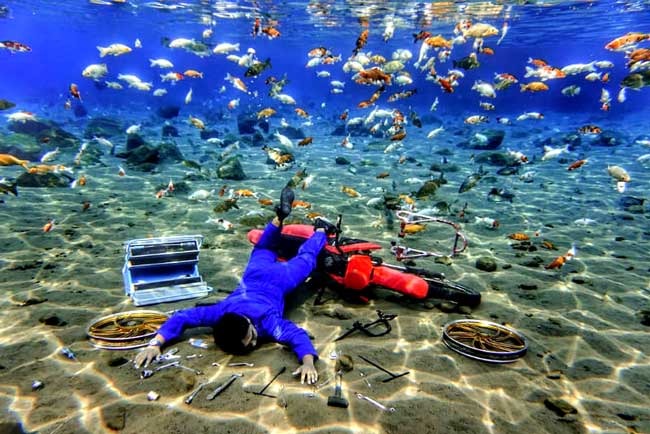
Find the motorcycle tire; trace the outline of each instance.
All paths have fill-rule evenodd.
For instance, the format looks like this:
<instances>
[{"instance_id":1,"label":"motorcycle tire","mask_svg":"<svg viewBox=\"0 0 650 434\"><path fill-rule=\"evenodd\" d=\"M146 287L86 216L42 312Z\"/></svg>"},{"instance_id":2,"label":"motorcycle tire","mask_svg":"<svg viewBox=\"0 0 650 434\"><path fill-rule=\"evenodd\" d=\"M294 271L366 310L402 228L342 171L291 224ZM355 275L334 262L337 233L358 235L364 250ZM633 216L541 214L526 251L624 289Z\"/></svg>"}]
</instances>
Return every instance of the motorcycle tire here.
<instances>
[{"instance_id":1,"label":"motorcycle tire","mask_svg":"<svg viewBox=\"0 0 650 434\"><path fill-rule=\"evenodd\" d=\"M429 289L427 298L433 298L453 301L461 305L471 307L475 307L479 305L481 301L481 294L477 291L460 283L451 281L444 278L420 276L428 283Z\"/></svg>"}]
</instances>

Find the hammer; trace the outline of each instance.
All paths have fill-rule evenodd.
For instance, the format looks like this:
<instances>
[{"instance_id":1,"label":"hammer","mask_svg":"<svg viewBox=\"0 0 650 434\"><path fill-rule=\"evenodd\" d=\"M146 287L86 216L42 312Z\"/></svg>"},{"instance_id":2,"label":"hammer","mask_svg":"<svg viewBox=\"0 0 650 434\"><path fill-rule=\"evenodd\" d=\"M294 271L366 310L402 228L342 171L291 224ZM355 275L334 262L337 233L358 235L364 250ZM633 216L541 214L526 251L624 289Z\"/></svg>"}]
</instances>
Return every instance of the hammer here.
<instances>
[{"instance_id":1,"label":"hammer","mask_svg":"<svg viewBox=\"0 0 650 434\"><path fill-rule=\"evenodd\" d=\"M348 400L343 397L342 396L341 384L342 382L342 374L339 370L336 375L336 383L334 395L328 397L327 405L330 406L344 408L348 408L349 404Z\"/></svg>"}]
</instances>

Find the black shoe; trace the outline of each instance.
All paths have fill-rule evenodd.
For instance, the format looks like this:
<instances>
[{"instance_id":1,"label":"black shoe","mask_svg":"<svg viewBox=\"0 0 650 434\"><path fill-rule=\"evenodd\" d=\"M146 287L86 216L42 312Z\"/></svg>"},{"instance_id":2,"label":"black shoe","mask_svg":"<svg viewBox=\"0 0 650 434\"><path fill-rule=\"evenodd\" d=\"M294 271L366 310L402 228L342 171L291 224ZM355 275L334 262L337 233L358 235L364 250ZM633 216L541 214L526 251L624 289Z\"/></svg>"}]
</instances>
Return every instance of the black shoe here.
<instances>
[{"instance_id":1,"label":"black shoe","mask_svg":"<svg viewBox=\"0 0 650 434\"><path fill-rule=\"evenodd\" d=\"M281 193L280 200L280 204L275 207L275 211L278 218L281 222L290 214L292 209L292 205L294 201L295 196L293 190L289 187L284 187Z\"/></svg>"},{"instance_id":2,"label":"black shoe","mask_svg":"<svg viewBox=\"0 0 650 434\"><path fill-rule=\"evenodd\" d=\"M322 217L319 216L314 219L314 228L316 229L323 228L328 235L333 235L337 234L338 230L338 228L333 223L326 219Z\"/></svg>"}]
</instances>

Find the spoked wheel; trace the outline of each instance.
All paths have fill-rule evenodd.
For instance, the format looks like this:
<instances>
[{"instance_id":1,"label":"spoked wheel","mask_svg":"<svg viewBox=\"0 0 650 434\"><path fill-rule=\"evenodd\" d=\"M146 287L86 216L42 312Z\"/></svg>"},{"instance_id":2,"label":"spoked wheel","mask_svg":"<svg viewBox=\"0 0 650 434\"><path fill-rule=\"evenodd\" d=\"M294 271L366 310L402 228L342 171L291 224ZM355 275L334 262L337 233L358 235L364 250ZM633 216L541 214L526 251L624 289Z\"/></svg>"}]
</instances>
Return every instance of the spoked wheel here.
<instances>
[{"instance_id":1,"label":"spoked wheel","mask_svg":"<svg viewBox=\"0 0 650 434\"><path fill-rule=\"evenodd\" d=\"M104 349L131 349L146 346L149 340L155 336L159 328L168 318L166 314L155 311L143 310L118 313L99 318L89 325L87 330L87 334L93 346Z\"/></svg>"},{"instance_id":2,"label":"spoked wheel","mask_svg":"<svg viewBox=\"0 0 650 434\"><path fill-rule=\"evenodd\" d=\"M445 325L442 338L444 343L451 349L467 357L486 362L495 363L512 363L526 354L528 347L527 341L523 335L511 328L493 322L481 320L461 319Z\"/></svg>"}]
</instances>

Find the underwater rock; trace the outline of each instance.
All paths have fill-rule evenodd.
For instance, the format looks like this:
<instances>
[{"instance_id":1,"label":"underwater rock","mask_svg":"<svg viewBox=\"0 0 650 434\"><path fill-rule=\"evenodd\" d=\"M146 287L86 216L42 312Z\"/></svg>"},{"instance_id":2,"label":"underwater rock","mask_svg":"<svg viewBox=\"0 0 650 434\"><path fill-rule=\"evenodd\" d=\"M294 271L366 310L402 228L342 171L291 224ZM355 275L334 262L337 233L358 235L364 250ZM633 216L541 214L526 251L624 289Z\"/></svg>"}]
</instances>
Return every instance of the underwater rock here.
<instances>
[{"instance_id":1,"label":"underwater rock","mask_svg":"<svg viewBox=\"0 0 650 434\"><path fill-rule=\"evenodd\" d=\"M247 179L240 161L236 155L227 159L221 164L217 168L217 176L222 179L238 180L242 180Z\"/></svg>"},{"instance_id":2,"label":"underwater rock","mask_svg":"<svg viewBox=\"0 0 650 434\"><path fill-rule=\"evenodd\" d=\"M126 422L127 407L118 404L116 405L110 405L101 409L101 417L106 427L107 428L114 431L120 431L124 429Z\"/></svg>"},{"instance_id":3,"label":"underwater rock","mask_svg":"<svg viewBox=\"0 0 650 434\"><path fill-rule=\"evenodd\" d=\"M160 155L158 149L146 144L136 147L136 148L116 156L126 159L129 165L135 166L139 166L139 169L146 171L151 171L150 164L158 164L160 161Z\"/></svg>"},{"instance_id":4,"label":"underwater rock","mask_svg":"<svg viewBox=\"0 0 650 434\"><path fill-rule=\"evenodd\" d=\"M106 147L101 145L95 141L88 141L85 151L81 154L81 158L78 160L79 166L84 166L101 163L102 165L101 157L107 152L109 152Z\"/></svg>"},{"instance_id":5,"label":"underwater rock","mask_svg":"<svg viewBox=\"0 0 650 434\"><path fill-rule=\"evenodd\" d=\"M438 188L442 185L446 184L447 182L442 176L437 179L433 180L429 180L424 183L417 192L416 195L417 198L423 198L431 196L434 196Z\"/></svg>"},{"instance_id":6,"label":"underwater rock","mask_svg":"<svg viewBox=\"0 0 650 434\"><path fill-rule=\"evenodd\" d=\"M97 117L89 120L84 133L83 137L87 139L91 139L94 137L101 137L109 139L114 136L122 135L124 131L124 127L120 121L111 118L103 117Z\"/></svg>"},{"instance_id":7,"label":"underwater rock","mask_svg":"<svg viewBox=\"0 0 650 434\"><path fill-rule=\"evenodd\" d=\"M18 187L47 188L65 188L69 187L74 178L60 173L30 174L32 173L24 172L16 180Z\"/></svg>"},{"instance_id":8,"label":"underwater rock","mask_svg":"<svg viewBox=\"0 0 650 434\"><path fill-rule=\"evenodd\" d=\"M175 143L163 142L158 146L159 158L161 162L174 162L174 163L183 161L184 157L180 150Z\"/></svg>"},{"instance_id":9,"label":"underwater rock","mask_svg":"<svg viewBox=\"0 0 650 434\"><path fill-rule=\"evenodd\" d=\"M273 218L273 214L269 213L265 213L261 211L261 214L247 215L242 216L237 222L241 225L250 228L263 227Z\"/></svg>"},{"instance_id":10,"label":"underwater rock","mask_svg":"<svg viewBox=\"0 0 650 434\"><path fill-rule=\"evenodd\" d=\"M483 257L478 258L475 265L477 269L488 272L493 272L497 270L497 264L495 259L491 257L485 256L481 256Z\"/></svg>"},{"instance_id":11,"label":"underwater rock","mask_svg":"<svg viewBox=\"0 0 650 434\"><path fill-rule=\"evenodd\" d=\"M243 113L237 116L237 122L238 130L239 134L247 135L254 134L257 130L258 126L264 133L268 133L270 127L268 121L265 119L257 119L256 114L248 113Z\"/></svg>"},{"instance_id":12,"label":"underwater rock","mask_svg":"<svg viewBox=\"0 0 650 434\"><path fill-rule=\"evenodd\" d=\"M166 124L165 124L162 129L162 137L179 137L179 133L177 128L172 125Z\"/></svg>"},{"instance_id":13,"label":"underwater rock","mask_svg":"<svg viewBox=\"0 0 650 434\"><path fill-rule=\"evenodd\" d=\"M205 129L200 131L200 138L203 140L207 140L213 138L218 138L222 135L221 134L220 132L216 130L211 130Z\"/></svg>"},{"instance_id":14,"label":"underwater rock","mask_svg":"<svg viewBox=\"0 0 650 434\"><path fill-rule=\"evenodd\" d=\"M597 139L590 143L594 146L611 147L622 145L628 143L628 138L622 134L618 132L609 130L611 131L604 131L598 135Z\"/></svg>"},{"instance_id":15,"label":"underwater rock","mask_svg":"<svg viewBox=\"0 0 650 434\"><path fill-rule=\"evenodd\" d=\"M48 314L39 318L38 321L43 324L51 326L56 326L61 327L67 325L67 322L62 319L55 314Z\"/></svg>"},{"instance_id":16,"label":"underwater rock","mask_svg":"<svg viewBox=\"0 0 650 434\"><path fill-rule=\"evenodd\" d=\"M346 158L341 156L337 156L335 159L335 163L338 165L349 165L350 163L350 161Z\"/></svg>"},{"instance_id":17,"label":"underwater rock","mask_svg":"<svg viewBox=\"0 0 650 434\"><path fill-rule=\"evenodd\" d=\"M504 139L505 135L505 130L487 130L480 133L488 139L486 140L480 140L475 136L470 138L470 140L459 143L458 147L470 149L481 150L494 150L500 147Z\"/></svg>"},{"instance_id":18,"label":"underwater rock","mask_svg":"<svg viewBox=\"0 0 650 434\"><path fill-rule=\"evenodd\" d=\"M237 198L230 198L228 199L222 199L218 200L213 210L215 213L219 213L226 212L233 208L238 209L240 208L237 204Z\"/></svg>"},{"instance_id":19,"label":"underwater rock","mask_svg":"<svg viewBox=\"0 0 650 434\"><path fill-rule=\"evenodd\" d=\"M42 121L35 120L23 122L11 122L8 127L11 131L28 135L34 137L39 143L46 142L53 147L60 147L61 149L76 148L79 146L79 140L73 135L60 128L59 125L51 121Z\"/></svg>"},{"instance_id":20,"label":"underwater rock","mask_svg":"<svg viewBox=\"0 0 650 434\"><path fill-rule=\"evenodd\" d=\"M4 110L9 109L15 107L16 104L10 101L4 99L0 99L0 110Z\"/></svg>"},{"instance_id":21,"label":"underwater rock","mask_svg":"<svg viewBox=\"0 0 650 434\"><path fill-rule=\"evenodd\" d=\"M157 111L158 116L159 116L165 119L172 119L178 116L180 112L180 107L175 105L165 105L158 108Z\"/></svg>"},{"instance_id":22,"label":"underwater rock","mask_svg":"<svg viewBox=\"0 0 650 434\"><path fill-rule=\"evenodd\" d=\"M550 410L554 411L558 416L562 417L569 414L576 414L578 411L570 404L562 399L558 398L546 398L544 401L544 405Z\"/></svg>"},{"instance_id":23,"label":"underwater rock","mask_svg":"<svg viewBox=\"0 0 650 434\"><path fill-rule=\"evenodd\" d=\"M288 127L283 127L279 129L280 134L284 135L285 136L290 139L297 140L304 139L306 136L304 132L300 129L292 126L286 126Z\"/></svg>"},{"instance_id":24,"label":"underwater rock","mask_svg":"<svg viewBox=\"0 0 650 434\"><path fill-rule=\"evenodd\" d=\"M29 161L38 161L42 155L41 146L42 146L34 137L24 134L11 134L7 136L0 136L0 153L5 154L10 154L20 159L25 159Z\"/></svg>"},{"instance_id":25,"label":"underwater rock","mask_svg":"<svg viewBox=\"0 0 650 434\"><path fill-rule=\"evenodd\" d=\"M511 156L504 152L497 152L483 152L475 156L475 163L478 164L489 164L489 165L505 167L511 165L513 161Z\"/></svg>"},{"instance_id":26,"label":"underwater rock","mask_svg":"<svg viewBox=\"0 0 650 434\"><path fill-rule=\"evenodd\" d=\"M457 172L460 170L460 166L459 166L455 164L451 164L447 163L448 164L438 163L432 163L429 169L431 171L443 173ZM481 155L483 154L479 154L479 156Z\"/></svg>"},{"instance_id":27,"label":"underwater rock","mask_svg":"<svg viewBox=\"0 0 650 434\"><path fill-rule=\"evenodd\" d=\"M646 310L641 310L638 314L640 318L640 323L645 326L650 327L650 310L648 309L644 309Z\"/></svg>"},{"instance_id":28,"label":"underwater rock","mask_svg":"<svg viewBox=\"0 0 650 434\"><path fill-rule=\"evenodd\" d=\"M126 151L127 153L132 151L138 148L138 147L145 146L145 145L149 146L142 136L138 134L130 134L127 136L126 147Z\"/></svg>"},{"instance_id":29,"label":"underwater rock","mask_svg":"<svg viewBox=\"0 0 650 434\"><path fill-rule=\"evenodd\" d=\"M638 198L631 196L624 196L619 199L619 204L623 210L627 212L632 213L640 214L645 212L645 198Z\"/></svg>"},{"instance_id":30,"label":"underwater rock","mask_svg":"<svg viewBox=\"0 0 650 434\"><path fill-rule=\"evenodd\" d=\"M266 142L266 140L262 133L258 131L257 131L251 136L250 137L250 143L252 146L259 147L263 147Z\"/></svg>"},{"instance_id":31,"label":"underwater rock","mask_svg":"<svg viewBox=\"0 0 650 434\"><path fill-rule=\"evenodd\" d=\"M346 128L345 124L343 124L338 126L329 134L332 136L346 136L347 134Z\"/></svg>"}]
</instances>

